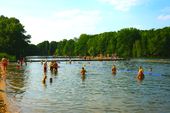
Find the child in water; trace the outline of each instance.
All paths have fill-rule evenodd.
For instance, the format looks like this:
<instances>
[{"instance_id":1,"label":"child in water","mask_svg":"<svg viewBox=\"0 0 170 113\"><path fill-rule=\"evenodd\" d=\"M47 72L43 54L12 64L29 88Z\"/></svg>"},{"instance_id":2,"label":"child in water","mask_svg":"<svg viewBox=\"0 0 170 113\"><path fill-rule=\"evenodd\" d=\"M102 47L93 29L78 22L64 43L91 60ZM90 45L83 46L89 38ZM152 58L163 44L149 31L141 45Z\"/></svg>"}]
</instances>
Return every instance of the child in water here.
<instances>
[{"instance_id":1,"label":"child in water","mask_svg":"<svg viewBox=\"0 0 170 113\"><path fill-rule=\"evenodd\" d=\"M86 71L84 68L85 67L82 67L81 74L84 75L85 75Z\"/></svg>"},{"instance_id":2,"label":"child in water","mask_svg":"<svg viewBox=\"0 0 170 113\"><path fill-rule=\"evenodd\" d=\"M140 80L144 79L144 72L142 67L140 65L138 72L137 78Z\"/></svg>"}]
</instances>

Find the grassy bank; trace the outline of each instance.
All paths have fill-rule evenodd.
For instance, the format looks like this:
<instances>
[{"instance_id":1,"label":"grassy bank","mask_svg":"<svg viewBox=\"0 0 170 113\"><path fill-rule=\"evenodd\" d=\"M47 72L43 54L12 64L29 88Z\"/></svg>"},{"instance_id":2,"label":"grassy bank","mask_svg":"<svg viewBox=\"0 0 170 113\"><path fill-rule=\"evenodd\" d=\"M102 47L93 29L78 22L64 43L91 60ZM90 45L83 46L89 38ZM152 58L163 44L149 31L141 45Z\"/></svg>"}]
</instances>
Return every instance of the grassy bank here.
<instances>
[{"instance_id":1,"label":"grassy bank","mask_svg":"<svg viewBox=\"0 0 170 113\"><path fill-rule=\"evenodd\" d=\"M10 60L8 61L16 61L16 57L8 54L6 53L0 53L0 58L1 60L4 56L8 57L6 58Z\"/></svg>"}]
</instances>

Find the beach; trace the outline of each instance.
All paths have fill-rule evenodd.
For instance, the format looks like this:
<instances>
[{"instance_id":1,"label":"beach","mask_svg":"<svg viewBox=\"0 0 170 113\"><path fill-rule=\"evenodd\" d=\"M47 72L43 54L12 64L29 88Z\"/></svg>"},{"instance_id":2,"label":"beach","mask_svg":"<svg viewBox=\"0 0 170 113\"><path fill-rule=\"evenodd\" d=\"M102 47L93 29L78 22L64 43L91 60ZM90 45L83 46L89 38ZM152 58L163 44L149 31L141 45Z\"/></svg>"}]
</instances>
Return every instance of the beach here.
<instances>
[{"instance_id":1,"label":"beach","mask_svg":"<svg viewBox=\"0 0 170 113\"><path fill-rule=\"evenodd\" d=\"M0 80L0 113L10 113L8 107L9 109L8 105L9 105L6 92L5 93L6 88L6 84L4 80Z\"/></svg>"},{"instance_id":2,"label":"beach","mask_svg":"<svg viewBox=\"0 0 170 113\"><path fill-rule=\"evenodd\" d=\"M9 108L9 104L10 104L7 97L6 88L6 78L7 74L6 69L5 71L0 63L0 113L10 113Z\"/></svg>"}]
</instances>

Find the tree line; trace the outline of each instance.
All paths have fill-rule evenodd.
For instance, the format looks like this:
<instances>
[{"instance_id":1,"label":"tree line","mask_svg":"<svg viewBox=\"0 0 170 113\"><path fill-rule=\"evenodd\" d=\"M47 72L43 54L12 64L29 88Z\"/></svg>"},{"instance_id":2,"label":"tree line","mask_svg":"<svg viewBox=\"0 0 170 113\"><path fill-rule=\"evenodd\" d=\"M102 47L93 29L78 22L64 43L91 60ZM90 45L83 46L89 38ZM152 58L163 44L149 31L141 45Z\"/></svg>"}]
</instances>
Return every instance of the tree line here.
<instances>
[{"instance_id":1,"label":"tree line","mask_svg":"<svg viewBox=\"0 0 170 113\"><path fill-rule=\"evenodd\" d=\"M91 35L85 34L81 34L79 38L76 38L68 40L64 39L64 40L58 42L54 41L51 42L47 41L42 42L36 45L40 50L40 55L47 55L68 56L96 56L100 54L105 55L109 54L110 55L114 54L120 57L129 58L154 57L152 58L170 58L170 27L164 27L166 28L159 29L141 30L134 28L125 28L120 30L116 32L106 32L99 34Z\"/></svg>"},{"instance_id":2,"label":"tree line","mask_svg":"<svg viewBox=\"0 0 170 113\"><path fill-rule=\"evenodd\" d=\"M125 28L120 30L116 32L106 32L94 35L82 34L77 38L71 39L69 40L65 39L58 42L56 41L44 41L36 45L30 43L30 41L31 35L26 35L26 32L23 25L21 24L19 20L13 17L11 18L6 17L2 15L1 17L0 15L0 53L5 53L16 56L18 58L21 56L32 56L39 55L46 56L50 55L63 56L96 56L100 54L105 55L116 55L120 57L129 58L153 57L162 58L170 58L170 27L166 27L159 29L141 30L134 28Z\"/></svg>"}]
</instances>

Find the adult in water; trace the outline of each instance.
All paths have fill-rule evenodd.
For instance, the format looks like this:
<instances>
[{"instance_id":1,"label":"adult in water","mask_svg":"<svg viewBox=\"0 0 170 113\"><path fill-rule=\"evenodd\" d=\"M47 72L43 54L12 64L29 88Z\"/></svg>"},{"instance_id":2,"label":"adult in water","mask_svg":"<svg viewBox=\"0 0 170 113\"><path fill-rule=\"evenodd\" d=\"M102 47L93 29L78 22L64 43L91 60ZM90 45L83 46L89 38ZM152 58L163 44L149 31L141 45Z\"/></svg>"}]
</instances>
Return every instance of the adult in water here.
<instances>
[{"instance_id":1,"label":"adult in water","mask_svg":"<svg viewBox=\"0 0 170 113\"><path fill-rule=\"evenodd\" d=\"M1 60L2 71L5 72L6 72L8 63L8 60L5 55Z\"/></svg>"},{"instance_id":2,"label":"adult in water","mask_svg":"<svg viewBox=\"0 0 170 113\"><path fill-rule=\"evenodd\" d=\"M144 72L142 66L139 67L137 78L140 80L143 80L144 78Z\"/></svg>"},{"instance_id":3,"label":"adult in water","mask_svg":"<svg viewBox=\"0 0 170 113\"><path fill-rule=\"evenodd\" d=\"M81 75L85 75L86 73L86 69L85 71L84 67L82 67L81 74Z\"/></svg>"},{"instance_id":4,"label":"adult in water","mask_svg":"<svg viewBox=\"0 0 170 113\"><path fill-rule=\"evenodd\" d=\"M86 71L84 68L85 67L82 67L81 74L82 76L81 77L83 82L85 80L86 76L85 77Z\"/></svg>"},{"instance_id":5,"label":"adult in water","mask_svg":"<svg viewBox=\"0 0 170 113\"><path fill-rule=\"evenodd\" d=\"M112 67L112 74L116 74L116 66L114 64Z\"/></svg>"},{"instance_id":6,"label":"adult in water","mask_svg":"<svg viewBox=\"0 0 170 113\"><path fill-rule=\"evenodd\" d=\"M57 62L55 60L53 63L53 71L56 72L58 71L58 67L59 67Z\"/></svg>"},{"instance_id":7,"label":"adult in water","mask_svg":"<svg viewBox=\"0 0 170 113\"><path fill-rule=\"evenodd\" d=\"M47 71L47 61L45 61L43 69L44 69L44 73L48 72Z\"/></svg>"}]
</instances>

